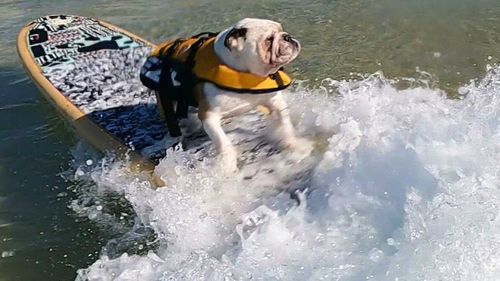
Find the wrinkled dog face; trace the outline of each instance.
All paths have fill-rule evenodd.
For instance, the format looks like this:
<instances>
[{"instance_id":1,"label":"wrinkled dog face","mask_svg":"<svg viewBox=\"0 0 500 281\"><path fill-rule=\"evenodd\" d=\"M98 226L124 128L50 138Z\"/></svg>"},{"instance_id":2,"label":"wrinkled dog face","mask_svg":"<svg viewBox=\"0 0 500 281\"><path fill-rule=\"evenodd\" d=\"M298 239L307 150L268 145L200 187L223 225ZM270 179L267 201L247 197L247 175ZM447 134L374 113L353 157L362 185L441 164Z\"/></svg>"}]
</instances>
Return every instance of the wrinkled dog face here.
<instances>
[{"instance_id":1,"label":"wrinkled dog face","mask_svg":"<svg viewBox=\"0 0 500 281\"><path fill-rule=\"evenodd\" d=\"M220 38L224 43L224 47L227 49L222 56L223 61L229 66L241 71L247 71L260 76L267 76L277 71L283 66L295 59L300 51L300 43L283 30L281 24L268 20L247 18L240 21L233 27L222 32Z\"/></svg>"}]
</instances>

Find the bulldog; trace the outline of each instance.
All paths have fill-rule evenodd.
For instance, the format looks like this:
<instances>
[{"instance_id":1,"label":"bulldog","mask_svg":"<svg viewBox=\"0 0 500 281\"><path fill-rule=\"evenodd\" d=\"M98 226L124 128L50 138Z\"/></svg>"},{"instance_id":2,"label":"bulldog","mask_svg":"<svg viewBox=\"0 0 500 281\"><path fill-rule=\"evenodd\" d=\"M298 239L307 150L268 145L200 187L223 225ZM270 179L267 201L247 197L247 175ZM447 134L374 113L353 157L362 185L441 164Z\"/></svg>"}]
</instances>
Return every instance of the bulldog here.
<instances>
[{"instance_id":1,"label":"bulldog","mask_svg":"<svg viewBox=\"0 0 500 281\"><path fill-rule=\"evenodd\" d=\"M283 148L294 149L297 145L297 140L286 103L281 92L290 82L282 71L283 67L295 59L301 50L300 43L284 30L280 23L264 19L246 18L238 22L233 26L202 40L195 36L191 39L165 43L158 46L146 62L140 77L156 81L160 84L156 88L162 89L164 83L169 85L162 96L161 90L156 93L171 135L175 137L181 137L179 128L175 121L179 116L174 113L179 110L179 96L191 95L189 105L197 105L198 115L205 131L214 144L224 171L231 173L238 171L238 153L221 126L222 119L245 113L259 106L266 107L279 123ZM165 67L164 57L170 58L174 56L174 60L167 60L169 66ZM203 60L218 61L204 63ZM177 67L180 60L182 67ZM183 88L179 93L173 94ZM274 83L278 86L270 86Z\"/></svg>"}]
</instances>

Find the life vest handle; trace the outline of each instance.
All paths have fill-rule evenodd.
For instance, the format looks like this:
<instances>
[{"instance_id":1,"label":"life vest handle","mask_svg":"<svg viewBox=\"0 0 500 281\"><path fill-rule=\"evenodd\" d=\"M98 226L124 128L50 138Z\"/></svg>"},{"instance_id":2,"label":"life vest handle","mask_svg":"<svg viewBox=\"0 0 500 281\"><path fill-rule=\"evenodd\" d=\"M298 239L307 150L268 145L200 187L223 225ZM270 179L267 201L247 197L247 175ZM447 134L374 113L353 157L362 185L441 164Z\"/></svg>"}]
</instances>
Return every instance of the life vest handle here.
<instances>
[{"instance_id":1,"label":"life vest handle","mask_svg":"<svg viewBox=\"0 0 500 281\"><path fill-rule=\"evenodd\" d=\"M201 33L196 36L192 37L195 38L199 38L196 42L191 45L189 49L189 53L187 57L185 62L189 68L193 69L195 63L194 59L200 47L204 45L206 41L216 35L217 34L206 32L205 33Z\"/></svg>"},{"instance_id":2,"label":"life vest handle","mask_svg":"<svg viewBox=\"0 0 500 281\"><path fill-rule=\"evenodd\" d=\"M208 37L209 38L214 37L218 35L218 33L210 32L202 32L200 33L195 35L191 37L192 39L197 38L204 36Z\"/></svg>"}]
</instances>

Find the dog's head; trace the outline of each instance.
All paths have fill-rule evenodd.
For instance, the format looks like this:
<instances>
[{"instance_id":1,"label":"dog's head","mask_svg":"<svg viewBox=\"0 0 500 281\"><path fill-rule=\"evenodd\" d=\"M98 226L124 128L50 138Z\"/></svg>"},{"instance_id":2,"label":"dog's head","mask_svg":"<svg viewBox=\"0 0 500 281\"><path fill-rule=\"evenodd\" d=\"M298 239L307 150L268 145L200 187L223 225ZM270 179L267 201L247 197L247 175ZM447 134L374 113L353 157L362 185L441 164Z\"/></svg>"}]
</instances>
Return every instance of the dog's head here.
<instances>
[{"instance_id":1,"label":"dog's head","mask_svg":"<svg viewBox=\"0 0 500 281\"><path fill-rule=\"evenodd\" d=\"M220 59L227 65L236 70L249 72L264 77L276 72L282 67L295 59L300 51L300 43L289 34L283 30L281 24L270 20L247 18L238 22L232 27L225 30L218 35L215 50Z\"/></svg>"}]
</instances>

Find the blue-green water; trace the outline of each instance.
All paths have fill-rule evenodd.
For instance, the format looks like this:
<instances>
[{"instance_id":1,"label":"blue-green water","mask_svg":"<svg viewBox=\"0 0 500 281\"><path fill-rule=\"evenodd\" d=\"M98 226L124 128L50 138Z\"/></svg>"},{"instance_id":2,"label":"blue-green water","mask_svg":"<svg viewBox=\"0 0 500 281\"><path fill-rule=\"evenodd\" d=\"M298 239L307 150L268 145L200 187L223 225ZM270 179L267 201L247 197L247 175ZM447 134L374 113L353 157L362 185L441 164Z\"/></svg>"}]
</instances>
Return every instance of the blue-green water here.
<instances>
[{"instance_id":1,"label":"blue-green water","mask_svg":"<svg viewBox=\"0 0 500 281\"><path fill-rule=\"evenodd\" d=\"M103 245L118 234L78 214L68 206L76 196L71 190L78 182L63 179L63 174L72 174L73 151L78 142L77 138L52 107L44 99L23 71L15 50L15 42L18 30L26 23L40 16L56 13L76 14L103 19L156 42L168 37L188 35L207 30L217 31L244 17L263 17L279 21L302 42L303 52L290 69L299 80L307 80L310 88L316 87L323 78L343 79L380 70L388 77L402 80L400 87L405 87L409 82L402 77L420 77L417 68L432 75L433 86L445 90L450 97L457 96L457 88L483 76L486 65L500 62L500 2L496 0L466 0L416 1L404 0L354 1L79 1L0 1L0 254L0 280L73 280L77 269L86 267L96 260Z\"/></svg>"}]
</instances>

